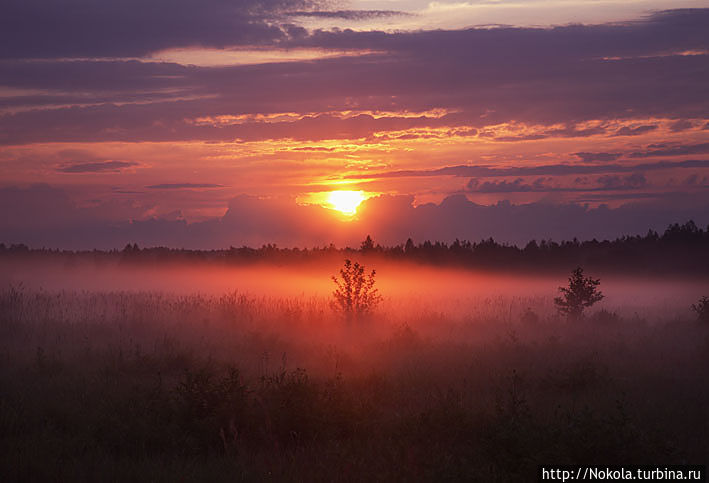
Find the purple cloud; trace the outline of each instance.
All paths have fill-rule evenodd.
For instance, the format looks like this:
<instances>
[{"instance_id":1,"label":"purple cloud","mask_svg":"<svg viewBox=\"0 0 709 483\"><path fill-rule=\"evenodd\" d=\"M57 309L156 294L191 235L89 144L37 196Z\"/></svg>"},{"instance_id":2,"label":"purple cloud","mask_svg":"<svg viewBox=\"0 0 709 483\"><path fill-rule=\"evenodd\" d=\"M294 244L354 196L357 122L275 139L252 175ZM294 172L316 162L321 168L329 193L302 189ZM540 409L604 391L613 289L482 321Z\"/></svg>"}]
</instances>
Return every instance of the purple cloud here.
<instances>
[{"instance_id":1,"label":"purple cloud","mask_svg":"<svg viewBox=\"0 0 709 483\"><path fill-rule=\"evenodd\" d=\"M371 137L374 133L424 127L444 127L474 132L487 126L514 120L531 124L568 126L527 135L527 139L603 135L603 128L575 128L584 120L665 117L679 119L706 119L709 115L709 99L706 95L709 73L705 55L666 55L677 52L709 49L709 9L660 13L644 21L610 25L572 26L544 29L522 28L473 29L453 31L395 32L318 31L297 40L283 40L278 46L368 50L377 53L352 57L245 66L199 67L160 63L113 61L41 61L6 60L0 63L0 75L5 86L44 92L0 99L0 107L33 106L31 110L0 116L0 144L39 142L213 140L217 141L275 139L311 140ZM456 112L439 119L374 119L367 117L341 119L326 115L313 115L294 122L270 123L253 121L231 126L198 125L190 121L200 117L261 113L294 112L318 113L352 109L351 101L362 111L382 109L418 111L441 107ZM160 40L178 46L192 42L198 32L191 28ZM618 135L638 135L656 129L648 125L620 128ZM122 35L120 44L110 44L102 55L118 55L115 49L132 48ZM82 42L92 49L101 49L101 42ZM149 44L138 34L136 42L145 50ZM210 33L198 45L210 45ZM214 45L230 45L226 38ZM17 39L4 45L22 45ZM51 59L51 49L41 55ZM501 140L520 141L519 136Z\"/></svg>"},{"instance_id":2,"label":"purple cloud","mask_svg":"<svg viewBox=\"0 0 709 483\"><path fill-rule=\"evenodd\" d=\"M598 152L595 153L591 152L579 152L573 154L580 158L582 162L588 163L597 162L611 162L617 160L621 155L620 153L616 153Z\"/></svg>"},{"instance_id":3,"label":"purple cloud","mask_svg":"<svg viewBox=\"0 0 709 483\"><path fill-rule=\"evenodd\" d=\"M299 11L287 12L287 15L297 17L304 17L353 20L363 20L377 18L400 16L411 16L412 14L407 12L390 10L316 10L312 11Z\"/></svg>"},{"instance_id":4,"label":"purple cloud","mask_svg":"<svg viewBox=\"0 0 709 483\"><path fill-rule=\"evenodd\" d=\"M673 132L679 132L694 128L694 124L690 121L682 119L674 122L670 125L670 130Z\"/></svg>"},{"instance_id":5,"label":"purple cloud","mask_svg":"<svg viewBox=\"0 0 709 483\"><path fill-rule=\"evenodd\" d=\"M629 154L629 158L638 158L666 156L679 156L701 154L709 153L709 143L698 143L700 144L682 145L651 145L644 151L637 151Z\"/></svg>"},{"instance_id":6,"label":"purple cloud","mask_svg":"<svg viewBox=\"0 0 709 483\"><path fill-rule=\"evenodd\" d=\"M477 205L461 195L450 196L439 204L412 205L413 196L385 196L369 199L360 206L360 220L339 224L320 206L301 206L288 199L260 199L243 195L232 199L225 216L202 222L190 223L172 216L146 219L129 210L129 205L116 216L114 207L106 203L91 209L78 207L60 190L45 185L26 188L0 188L0 232L4 243L26 243L36 247L42 246L62 248L120 248L130 241L142 245L199 248L221 248L244 245L259 246L263 243L277 243L282 246L321 246L331 241L341 246L356 246L368 233L385 245L401 243L410 237L417 241L436 240L451 242L456 239L480 240L491 236L500 241L524 244L531 239L587 239L646 233L648 228L662 230L671 223L692 219L703 227L709 222L709 193L655 193L627 193L628 203L616 209L604 205L594 208L578 204L555 204L543 202L524 204L513 204L505 201L489 206ZM603 202L609 198L604 193L588 193L588 201Z\"/></svg>"},{"instance_id":7,"label":"purple cloud","mask_svg":"<svg viewBox=\"0 0 709 483\"><path fill-rule=\"evenodd\" d=\"M118 2L103 0L73 0L69 2L57 2L50 0L7 0L3 4L0 20L0 58L103 57L123 57L140 56L163 49L194 46L261 45L285 40L290 37L286 22L279 22L287 11L317 7L318 2L310 0L241 0L237 2L218 0L126 0Z\"/></svg>"},{"instance_id":8,"label":"purple cloud","mask_svg":"<svg viewBox=\"0 0 709 483\"><path fill-rule=\"evenodd\" d=\"M587 179L577 178L573 186L552 185L553 178L547 177L540 177L530 183L523 178L518 178L511 181L505 180L480 181L474 178L468 181L466 188L466 192L485 193L514 193L537 192L581 192L602 191L635 190L646 187L648 183L643 173L634 173L626 176L614 174L604 175L596 178L596 185L589 185Z\"/></svg>"},{"instance_id":9,"label":"purple cloud","mask_svg":"<svg viewBox=\"0 0 709 483\"><path fill-rule=\"evenodd\" d=\"M611 190L623 190L643 188L643 187L647 186L647 181L643 173L635 173L626 176L614 175L605 175L597 178L597 182L601 185L602 189Z\"/></svg>"},{"instance_id":10,"label":"purple cloud","mask_svg":"<svg viewBox=\"0 0 709 483\"><path fill-rule=\"evenodd\" d=\"M641 125L643 126L631 127L626 126L621 128L616 131L615 136L636 136L641 135L655 130L659 127L655 125Z\"/></svg>"},{"instance_id":11,"label":"purple cloud","mask_svg":"<svg viewBox=\"0 0 709 483\"><path fill-rule=\"evenodd\" d=\"M146 186L146 188L151 189L168 189L172 190L177 189L205 189L222 188L225 186L220 184L200 183L166 183L164 184L159 184Z\"/></svg>"},{"instance_id":12,"label":"purple cloud","mask_svg":"<svg viewBox=\"0 0 709 483\"><path fill-rule=\"evenodd\" d=\"M450 166L429 170L411 170L393 171L347 176L351 179L366 178L424 177L443 176L468 177L495 177L540 175L555 176L648 171L683 168L709 168L709 160L687 160L678 162L662 161L632 165L615 164L595 165L562 164L508 167L500 168L489 165L482 165L472 166L468 165Z\"/></svg>"},{"instance_id":13,"label":"purple cloud","mask_svg":"<svg viewBox=\"0 0 709 483\"><path fill-rule=\"evenodd\" d=\"M119 172L124 169L131 167L138 166L140 163L121 161L101 161L97 162L81 163L68 165L57 168L57 171L64 173L88 173L111 172Z\"/></svg>"}]
</instances>

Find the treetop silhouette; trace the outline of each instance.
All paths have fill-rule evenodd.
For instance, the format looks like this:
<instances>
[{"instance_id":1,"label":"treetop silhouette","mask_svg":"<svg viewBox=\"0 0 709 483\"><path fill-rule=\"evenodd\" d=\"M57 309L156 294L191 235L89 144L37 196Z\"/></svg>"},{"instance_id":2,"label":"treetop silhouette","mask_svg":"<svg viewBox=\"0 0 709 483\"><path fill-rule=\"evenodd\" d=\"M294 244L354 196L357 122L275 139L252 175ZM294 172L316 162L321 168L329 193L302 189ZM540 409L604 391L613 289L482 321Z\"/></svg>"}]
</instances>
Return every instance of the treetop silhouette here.
<instances>
[{"instance_id":1,"label":"treetop silhouette","mask_svg":"<svg viewBox=\"0 0 709 483\"><path fill-rule=\"evenodd\" d=\"M600 284L600 280L589 277L584 277L584 273L582 267L576 267L569 278L569 282L568 287L558 287L562 295L553 299L559 312L566 315L569 320L579 320L583 315L584 309L591 306L605 297L598 288Z\"/></svg>"}]
</instances>

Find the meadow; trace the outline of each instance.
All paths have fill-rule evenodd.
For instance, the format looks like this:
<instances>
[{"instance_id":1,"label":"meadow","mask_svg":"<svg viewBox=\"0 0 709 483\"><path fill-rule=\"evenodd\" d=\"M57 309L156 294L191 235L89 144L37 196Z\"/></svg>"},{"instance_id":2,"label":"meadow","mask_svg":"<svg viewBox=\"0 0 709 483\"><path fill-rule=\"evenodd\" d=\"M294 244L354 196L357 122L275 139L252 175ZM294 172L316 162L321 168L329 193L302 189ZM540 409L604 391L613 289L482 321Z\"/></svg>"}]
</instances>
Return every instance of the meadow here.
<instances>
[{"instance_id":1,"label":"meadow","mask_svg":"<svg viewBox=\"0 0 709 483\"><path fill-rule=\"evenodd\" d=\"M26 267L7 269L0 295L0 473L5 481L472 481L498 482L535 481L539 464L700 464L709 461L709 325L697 321L688 304L707 290L706 281L603 278L601 288L608 297L573 324L557 314L552 300L567 275L517 276L391 264L377 269L383 301L369 317L348 323L331 307L333 265L318 267L255 266L231 271L201 266L161 270Z\"/></svg>"}]
</instances>

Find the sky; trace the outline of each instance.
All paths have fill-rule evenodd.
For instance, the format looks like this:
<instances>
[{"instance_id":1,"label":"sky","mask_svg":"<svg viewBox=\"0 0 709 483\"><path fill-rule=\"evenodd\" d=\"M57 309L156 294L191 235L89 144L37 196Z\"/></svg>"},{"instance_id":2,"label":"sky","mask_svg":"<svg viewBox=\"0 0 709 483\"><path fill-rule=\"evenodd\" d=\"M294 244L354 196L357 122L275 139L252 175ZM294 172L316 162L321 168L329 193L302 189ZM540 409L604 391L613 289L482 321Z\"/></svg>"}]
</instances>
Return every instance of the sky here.
<instances>
[{"instance_id":1,"label":"sky","mask_svg":"<svg viewBox=\"0 0 709 483\"><path fill-rule=\"evenodd\" d=\"M0 242L70 249L119 248L130 242L145 246L209 248L276 243L281 246L357 245L368 234L384 245L427 240L486 239L522 244L531 239L607 238L642 233L692 219L705 228L709 222L709 1L610 0L332 1L306 0L5 0L0 8ZM332 191L355 191L363 201L354 214L342 212L329 202Z\"/></svg>"}]
</instances>

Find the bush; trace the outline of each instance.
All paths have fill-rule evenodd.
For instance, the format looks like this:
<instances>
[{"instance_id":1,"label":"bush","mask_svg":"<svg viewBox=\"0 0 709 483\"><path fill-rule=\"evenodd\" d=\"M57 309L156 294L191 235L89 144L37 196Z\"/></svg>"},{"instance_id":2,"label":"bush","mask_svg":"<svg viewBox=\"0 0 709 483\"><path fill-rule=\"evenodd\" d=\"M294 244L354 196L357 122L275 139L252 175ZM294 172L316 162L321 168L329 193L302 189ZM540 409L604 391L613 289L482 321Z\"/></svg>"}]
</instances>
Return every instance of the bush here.
<instances>
[{"instance_id":1,"label":"bush","mask_svg":"<svg viewBox=\"0 0 709 483\"><path fill-rule=\"evenodd\" d=\"M331 304L333 309L343 314L348 320L357 319L370 314L383 299L375 287L375 269L368 276L365 272L365 267L346 258L343 268L339 270L341 280L333 275L332 279L336 286Z\"/></svg>"}]
</instances>

